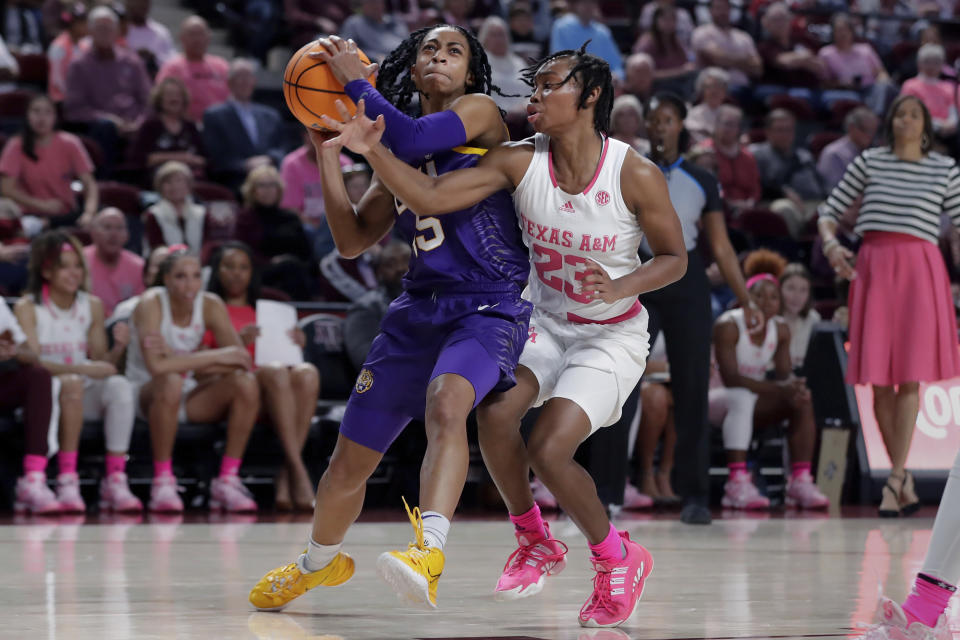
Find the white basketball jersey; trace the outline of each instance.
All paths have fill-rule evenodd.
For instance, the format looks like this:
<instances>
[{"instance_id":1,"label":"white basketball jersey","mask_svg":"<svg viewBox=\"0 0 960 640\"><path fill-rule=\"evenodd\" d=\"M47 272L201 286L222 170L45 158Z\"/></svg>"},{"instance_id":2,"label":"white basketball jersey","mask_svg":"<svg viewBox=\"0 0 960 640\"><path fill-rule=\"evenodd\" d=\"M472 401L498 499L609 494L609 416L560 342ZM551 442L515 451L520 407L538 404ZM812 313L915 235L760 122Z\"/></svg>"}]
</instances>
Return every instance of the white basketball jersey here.
<instances>
[{"instance_id":1,"label":"white basketball jersey","mask_svg":"<svg viewBox=\"0 0 960 640\"><path fill-rule=\"evenodd\" d=\"M778 324L781 320L777 318L771 318L767 321L766 332L762 344L758 345L751 340L746 326L743 309L735 309L725 313L719 321L726 321L733 320L738 327L739 335L736 350L739 374L755 380L763 380L776 352L779 340Z\"/></svg>"},{"instance_id":2,"label":"white basketball jersey","mask_svg":"<svg viewBox=\"0 0 960 640\"><path fill-rule=\"evenodd\" d=\"M51 299L39 302L31 296L34 303L37 336L40 348L40 359L64 365L80 364L87 361L87 338L92 321L89 295L82 291L78 291L72 306L66 310L59 308Z\"/></svg>"},{"instance_id":3,"label":"white basketball jersey","mask_svg":"<svg viewBox=\"0 0 960 640\"><path fill-rule=\"evenodd\" d=\"M167 346L173 354L179 355L196 352L199 347L206 329L204 323L203 311L204 297L202 292L198 293L194 301L190 323L184 327L174 325L170 309L169 294L165 288L158 287L162 311L160 333ZM144 384L152 378L146 367L140 346L139 333L135 324L131 322L131 337L127 356L126 375L136 384Z\"/></svg>"},{"instance_id":4,"label":"white basketball jersey","mask_svg":"<svg viewBox=\"0 0 960 640\"><path fill-rule=\"evenodd\" d=\"M629 274L642 264L637 253L643 234L635 216L624 203L620 188L621 168L630 146L622 142L605 137L599 164L594 178L582 193L566 194L555 182L549 136L539 133L535 135L535 152L526 173L512 195L533 268L524 295L539 309L575 321L600 322L617 318L639 308L636 295L610 304L583 294L581 288L587 257L600 264L613 279Z\"/></svg>"}]
</instances>

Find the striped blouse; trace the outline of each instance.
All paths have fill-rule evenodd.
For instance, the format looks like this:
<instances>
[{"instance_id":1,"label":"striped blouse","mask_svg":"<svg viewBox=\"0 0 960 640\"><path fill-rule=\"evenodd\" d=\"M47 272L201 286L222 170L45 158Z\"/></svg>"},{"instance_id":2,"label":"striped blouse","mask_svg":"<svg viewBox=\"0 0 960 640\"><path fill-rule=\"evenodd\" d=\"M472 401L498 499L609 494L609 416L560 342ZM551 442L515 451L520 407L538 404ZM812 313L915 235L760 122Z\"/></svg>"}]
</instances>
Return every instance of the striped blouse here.
<instances>
[{"instance_id":1,"label":"striped blouse","mask_svg":"<svg viewBox=\"0 0 960 640\"><path fill-rule=\"evenodd\" d=\"M955 225L960 226L960 170L953 159L934 152L929 153L919 162L901 160L886 146L866 150L849 164L843 177L820 208L819 215L836 221L862 193L863 199L854 232L861 236L868 231L879 231L903 233L938 244L941 213L949 215Z\"/></svg>"}]
</instances>

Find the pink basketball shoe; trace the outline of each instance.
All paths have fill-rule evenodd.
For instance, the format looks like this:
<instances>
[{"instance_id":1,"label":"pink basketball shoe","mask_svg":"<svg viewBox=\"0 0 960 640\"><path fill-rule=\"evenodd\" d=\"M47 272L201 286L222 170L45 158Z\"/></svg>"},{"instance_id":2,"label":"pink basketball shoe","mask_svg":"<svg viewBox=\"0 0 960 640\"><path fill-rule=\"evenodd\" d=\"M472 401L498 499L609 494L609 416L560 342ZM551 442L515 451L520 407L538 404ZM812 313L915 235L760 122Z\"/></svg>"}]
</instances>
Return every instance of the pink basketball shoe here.
<instances>
[{"instance_id":1,"label":"pink basketball shoe","mask_svg":"<svg viewBox=\"0 0 960 640\"><path fill-rule=\"evenodd\" d=\"M59 475L57 479L57 499L61 506L61 512L66 513L84 513L86 510L86 505L80 493L79 479L77 473L65 473Z\"/></svg>"},{"instance_id":2,"label":"pink basketball shoe","mask_svg":"<svg viewBox=\"0 0 960 640\"><path fill-rule=\"evenodd\" d=\"M880 600L880 604L876 617L876 624L869 628L864 635L859 636L860 640L952 640L952 634L948 626L946 613L940 615L935 628L931 628L919 622L915 622L908 625L906 616L899 604L883 596Z\"/></svg>"},{"instance_id":3,"label":"pink basketball shoe","mask_svg":"<svg viewBox=\"0 0 960 640\"><path fill-rule=\"evenodd\" d=\"M642 492L636 487L632 483L628 482L625 487L623 509L636 510L649 509L654 506L654 500L648 495Z\"/></svg>"},{"instance_id":4,"label":"pink basketball shoe","mask_svg":"<svg viewBox=\"0 0 960 640\"><path fill-rule=\"evenodd\" d=\"M742 473L731 476L725 485L725 493L722 499L722 506L726 508L749 510L769 509L770 505L769 499L761 495L759 491L754 484L749 474Z\"/></svg>"},{"instance_id":5,"label":"pink basketball shoe","mask_svg":"<svg viewBox=\"0 0 960 640\"><path fill-rule=\"evenodd\" d=\"M545 524L547 539L530 540L525 532L515 532L519 546L509 557L504 567L503 572L495 588L494 597L495 601L506 601L515 600L535 595L542 590L545 576L559 574L566 566L565 555L568 549L566 545L551 536L549 526Z\"/></svg>"},{"instance_id":6,"label":"pink basketball shoe","mask_svg":"<svg viewBox=\"0 0 960 640\"><path fill-rule=\"evenodd\" d=\"M107 476L101 480L99 496L99 507L101 511L125 512L129 513L142 511L143 507L141 502L130 490L126 473L118 471Z\"/></svg>"},{"instance_id":7,"label":"pink basketball shoe","mask_svg":"<svg viewBox=\"0 0 960 640\"><path fill-rule=\"evenodd\" d=\"M829 500L825 495L821 493L814 481L810 473L805 471L788 481L785 501L787 506L797 507L803 509L823 509L829 507Z\"/></svg>"},{"instance_id":8,"label":"pink basketball shoe","mask_svg":"<svg viewBox=\"0 0 960 640\"><path fill-rule=\"evenodd\" d=\"M626 554L624 558L619 560L603 560L591 558L596 573L593 593L580 610L579 621L582 627L616 627L626 621L633 612L642 594L646 580L653 570L653 557L643 546L630 540L628 532L619 532Z\"/></svg>"},{"instance_id":9,"label":"pink basketball shoe","mask_svg":"<svg viewBox=\"0 0 960 640\"><path fill-rule=\"evenodd\" d=\"M180 497L176 477L172 475L165 474L153 477L151 488L151 494L148 507L151 512L170 513L178 513L183 512L184 506Z\"/></svg>"},{"instance_id":10,"label":"pink basketball shoe","mask_svg":"<svg viewBox=\"0 0 960 640\"><path fill-rule=\"evenodd\" d=\"M232 475L215 478L211 484L209 504L211 510L223 510L229 512L257 512L257 505L250 492L243 484L238 476Z\"/></svg>"},{"instance_id":11,"label":"pink basketball shoe","mask_svg":"<svg viewBox=\"0 0 960 640\"><path fill-rule=\"evenodd\" d=\"M61 513L61 506L54 493L47 484L47 478L45 473L41 471L32 471L17 480L16 484L14 509L16 513L27 513L42 515L51 515Z\"/></svg>"}]
</instances>

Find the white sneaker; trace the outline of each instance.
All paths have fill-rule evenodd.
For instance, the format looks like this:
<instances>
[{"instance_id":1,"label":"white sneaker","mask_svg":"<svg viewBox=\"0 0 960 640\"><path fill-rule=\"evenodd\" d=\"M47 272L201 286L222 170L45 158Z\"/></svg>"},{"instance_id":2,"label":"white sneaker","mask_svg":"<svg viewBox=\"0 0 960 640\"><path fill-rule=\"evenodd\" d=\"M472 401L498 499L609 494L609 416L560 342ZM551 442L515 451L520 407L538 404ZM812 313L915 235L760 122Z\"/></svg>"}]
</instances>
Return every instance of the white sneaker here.
<instances>
[{"instance_id":1,"label":"white sneaker","mask_svg":"<svg viewBox=\"0 0 960 640\"><path fill-rule=\"evenodd\" d=\"M941 614L934 629L919 622L914 622L908 626L906 615L899 604L885 597L881 597L876 618L876 624L867 629L865 635L859 636L860 640L952 640L952 634L948 626L946 613Z\"/></svg>"}]
</instances>

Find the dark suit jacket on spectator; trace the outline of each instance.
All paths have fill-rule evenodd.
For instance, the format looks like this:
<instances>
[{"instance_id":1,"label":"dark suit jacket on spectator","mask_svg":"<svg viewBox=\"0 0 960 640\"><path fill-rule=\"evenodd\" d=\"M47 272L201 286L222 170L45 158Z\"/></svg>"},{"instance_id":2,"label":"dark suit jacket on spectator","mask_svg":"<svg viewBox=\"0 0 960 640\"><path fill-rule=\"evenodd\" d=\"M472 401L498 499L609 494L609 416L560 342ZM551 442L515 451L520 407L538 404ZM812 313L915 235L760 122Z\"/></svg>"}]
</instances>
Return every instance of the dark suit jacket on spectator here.
<instances>
[{"instance_id":1,"label":"dark suit jacket on spectator","mask_svg":"<svg viewBox=\"0 0 960 640\"><path fill-rule=\"evenodd\" d=\"M253 156L268 155L278 167L284 155L284 149L279 146L282 136L280 115L275 110L267 106L251 103L250 108L253 114L257 129L257 139L256 144L252 141L239 116L233 101L212 107L203 114L203 141L209 162L208 173L211 177L224 181L232 187L238 187L246 177L245 161Z\"/></svg>"}]
</instances>

